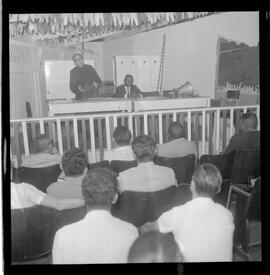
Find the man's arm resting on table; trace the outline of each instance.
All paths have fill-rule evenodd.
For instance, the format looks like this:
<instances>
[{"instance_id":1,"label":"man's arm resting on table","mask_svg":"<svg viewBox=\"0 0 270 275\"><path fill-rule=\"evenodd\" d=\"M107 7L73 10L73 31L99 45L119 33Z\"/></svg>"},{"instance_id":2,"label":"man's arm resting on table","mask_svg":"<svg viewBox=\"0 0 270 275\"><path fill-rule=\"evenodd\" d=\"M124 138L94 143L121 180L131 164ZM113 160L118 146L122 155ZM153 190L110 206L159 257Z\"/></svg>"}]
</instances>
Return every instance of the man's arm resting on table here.
<instances>
[{"instance_id":1,"label":"man's arm resting on table","mask_svg":"<svg viewBox=\"0 0 270 275\"><path fill-rule=\"evenodd\" d=\"M45 195L40 204L44 206L53 208L57 210L61 210L75 208L83 206L85 204L84 200L80 199L64 199L56 198L50 195Z\"/></svg>"}]
</instances>

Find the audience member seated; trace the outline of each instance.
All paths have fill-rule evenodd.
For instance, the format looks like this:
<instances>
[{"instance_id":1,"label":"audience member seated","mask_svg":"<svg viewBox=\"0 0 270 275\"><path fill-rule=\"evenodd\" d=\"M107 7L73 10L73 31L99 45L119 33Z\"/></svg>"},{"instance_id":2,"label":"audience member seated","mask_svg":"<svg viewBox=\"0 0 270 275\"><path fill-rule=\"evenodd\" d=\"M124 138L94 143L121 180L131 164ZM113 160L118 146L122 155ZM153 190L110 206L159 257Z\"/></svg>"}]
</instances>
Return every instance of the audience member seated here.
<instances>
[{"instance_id":1,"label":"audience member seated","mask_svg":"<svg viewBox=\"0 0 270 275\"><path fill-rule=\"evenodd\" d=\"M22 167L39 168L51 166L58 164L61 162L61 155L58 154L55 147L54 148L53 144L46 135L47 134L41 134L34 139L34 144L35 154L30 155L25 157L22 161L21 165Z\"/></svg>"},{"instance_id":2,"label":"audience member seated","mask_svg":"<svg viewBox=\"0 0 270 275\"><path fill-rule=\"evenodd\" d=\"M174 239L173 234L169 233L165 234L161 233L158 231L151 231L146 233L139 236L132 245L129 251L128 258L128 263L144 263L167 262L183 262L183 256L178 245Z\"/></svg>"},{"instance_id":3,"label":"audience member seated","mask_svg":"<svg viewBox=\"0 0 270 275\"><path fill-rule=\"evenodd\" d=\"M172 122L169 127L168 132L168 137L170 141L166 143L157 145L157 155L163 157L171 158L182 157L187 156L185 155L195 154L196 158L198 154L197 149L195 142L187 140L185 136L184 126L179 122Z\"/></svg>"},{"instance_id":4,"label":"audience member seated","mask_svg":"<svg viewBox=\"0 0 270 275\"><path fill-rule=\"evenodd\" d=\"M56 233L53 246L53 264L79 264L102 263L126 263L129 249L131 245L138 236L138 231L134 226L117 218L113 217L110 213L111 204L117 199L116 186L117 180L116 175L111 169L105 168L94 168L87 173L82 182L82 191L88 212L83 220L63 227Z\"/></svg>"},{"instance_id":5,"label":"audience member seated","mask_svg":"<svg viewBox=\"0 0 270 275\"><path fill-rule=\"evenodd\" d=\"M172 169L167 167L156 165L154 164L153 160L155 156L155 143L153 139L149 136L145 135L140 135L135 138L132 143L132 148L138 163L138 167L131 168L120 173L118 178L119 186L119 192L127 191L148 192L152 192L164 189L176 184L176 180L175 175Z\"/></svg>"},{"instance_id":6,"label":"audience member seated","mask_svg":"<svg viewBox=\"0 0 270 275\"><path fill-rule=\"evenodd\" d=\"M59 199L47 194L42 192L33 186L29 184L25 183L15 183L11 182L11 209L19 209L31 207L37 205L41 205L53 208L57 210L61 210L75 208L80 207L84 205L84 201L81 199Z\"/></svg>"},{"instance_id":7,"label":"audience member seated","mask_svg":"<svg viewBox=\"0 0 270 275\"><path fill-rule=\"evenodd\" d=\"M224 153L228 153L232 151L238 151L244 149L260 149L260 131L257 131L257 127L258 121L256 114L249 112L242 114L240 121L240 133L233 136L232 136L226 149Z\"/></svg>"},{"instance_id":8,"label":"audience member seated","mask_svg":"<svg viewBox=\"0 0 270 275\"><path fill-rule=\"evenodd\" d=\"M130 143L132 136L131 132L130 131L127 127L123 126L119 126L115 128L112 139L113 139L113 143L117 146L116 147L110 151L105 151L104 154L104 160L112 161L113 160L123 160L128 161L135 160L135 159Z\"/></svg>"},{"instance_id":9,"label":"audience member seated","mask_svg":"<svg viewBox=\"0 0 270 275\"><path fill-rule=\"evenodd\" d=\"M213 196L220 191L222 182L222 177L217 167L211 164L206 163L201 165L195 170L190 188L192 193L192 200L181 206L175 207L161 215L156 223L146 224L141 228L142 233L148 230L159 229L162 233L173 232L176 240L187 262L205 262L228 261L232 261L232 254L234 226L232 213L226 208L212 200Z\"/></svg>"},{"instance_id":10,"label":"audience member seated","mask_svg":"<svg viewBox=\"0 0 270 275\"><path fill-rule=\"evenodd\" d=\"M66 152L65 152L62 158L62 168L65 175L64 179L58 179L58 181L49 185L47 189L47 193L59 198L82 198L81 185L83 177L87 171L87 157L81 149L74 148Z\"/></svg>"},{"instance_id":11,"label":"audience member seated","mask_svg":"<svg viewBox=\"0 0 270 275\"><path fill-rule=\"evenodd\" d=\"M124 84L121 85L117 87L115 92L114 97L119 98L141 98L142 96L142 94L140 90L137 86L133 84L134 80L133 76L129 74L127 74L124 79Z\"/></svg>"}]
</instances>

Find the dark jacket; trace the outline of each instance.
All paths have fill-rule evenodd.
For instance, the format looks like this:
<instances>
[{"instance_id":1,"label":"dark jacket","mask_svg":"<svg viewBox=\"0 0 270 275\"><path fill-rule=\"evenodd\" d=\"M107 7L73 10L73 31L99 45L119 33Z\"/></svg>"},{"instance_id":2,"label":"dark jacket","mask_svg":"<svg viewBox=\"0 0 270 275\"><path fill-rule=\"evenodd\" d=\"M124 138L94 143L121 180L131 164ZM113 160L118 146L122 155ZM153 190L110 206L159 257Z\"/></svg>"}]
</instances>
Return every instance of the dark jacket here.
<instances>
[{"instance_id":1,"label":"dark jacket","mask_svg":"<svg viewBox=\"0 0 270 275\"><path fill-rule=\"evenodd\" d=\"M260 149L260 131L247 131L249 132L239 133L241 134L236 134L233 136L232 136L226 149L224 153L228 153L232 151L236 151L246 149Z\"/></svg>"},{"instance_id":2,"label":"dark jacket","mask_svg":"<svg viewBox=\"0 0 270 275\"><path fill-rule=\"evenodd\" d=\"M115 92L114 97L120 98L124 98L126 94L126 92L125 85L123 84L117 87ZM140 90L136 85L132 85L130 88L130 94L133 94L133 97L141 97L142 95L141 91Z\"/></svg>"},{"instance_id":3,"label":"dark jacket","mask_svg":"<svg viewBox=\"0 0 270 275\"><path fill-rule=\"evenodd\" d=\"M99 85L101 85L101 80L99 76L95 70L91 65L84 64L84 66L82 67L74 67L70 72L70 89L76 96L76 98L80 96L81 92L78 88L79 85L83 88L89 87L93 86L93 82L95 82Z\"/></svg>"}]
</instances>

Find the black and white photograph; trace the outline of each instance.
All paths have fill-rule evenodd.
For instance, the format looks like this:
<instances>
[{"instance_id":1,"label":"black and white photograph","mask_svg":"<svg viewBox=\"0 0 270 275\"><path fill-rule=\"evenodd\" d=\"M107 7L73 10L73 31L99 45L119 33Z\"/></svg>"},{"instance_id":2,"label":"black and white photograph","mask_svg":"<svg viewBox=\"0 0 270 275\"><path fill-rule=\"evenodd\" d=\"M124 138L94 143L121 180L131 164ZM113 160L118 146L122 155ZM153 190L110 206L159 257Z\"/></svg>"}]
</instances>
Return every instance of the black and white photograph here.
<instances>
[{"instance_id":1,"label":"black and white photograph","mask_svg":"<svg viewBox=\"0 0 270 275\"><path fill-rule=\"evenodd\" d=\"M13 13L8 13L9 61L9 141L4 140L4 153L11 156L6 162L4 172L10 171L10 181L5 185L10 191L10 233L11 238L10 265L43 265L173 263L178 265L175 275L185 274L185 263L262 262L261 224L260 85L260 17L262 13L258 11L189 11L180 12Z\"/></svg>"}]
</instances>

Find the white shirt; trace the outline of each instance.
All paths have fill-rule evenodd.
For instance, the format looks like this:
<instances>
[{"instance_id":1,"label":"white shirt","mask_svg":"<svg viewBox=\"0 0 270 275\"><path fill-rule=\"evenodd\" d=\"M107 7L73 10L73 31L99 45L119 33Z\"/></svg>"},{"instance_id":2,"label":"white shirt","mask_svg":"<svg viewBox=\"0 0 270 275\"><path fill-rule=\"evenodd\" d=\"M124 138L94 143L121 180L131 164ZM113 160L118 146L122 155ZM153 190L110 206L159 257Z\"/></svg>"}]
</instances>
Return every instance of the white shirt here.
<instances>
[{"instance_id":1,"label":"white shirt","mask_svg":"<svg viewBox=\"0 0 270 275\"><path fill-rule=\"evenodd\" d=\"M176 184L176 180L174 172L172 169L167 167L156 165L152 162L147 162L143 163L139 163L137 167L131 168L119 173L118 179L119 187L119 192L127 191L127 190L131 191L144 192L152 192L161 190L169 187Z\"/></svg>"},{"instance_id":2,"label":"white shirt","mask_svg":"<svg viewBox=\"0 0 270 275\"><path fill-rule=\"evenodd\" d=\"M220 204L214 203L213 199L202 197L198 197L181 206L175 207L161 215L158 220L158 224L161 232L173 232L175 239L181 248L183 254L186 262L205 262L228 261L232 261L233 234L234 228L233 217L231 212Z\"/></svg>"},{"instance_id":3,"label":"white shirt","mask_svg":"<svg viewBox=\"0 0 270 275\"><path fill-rule=\"evenodd\" d=\"M27 156L22 160L22 162L21 166L26 167L35 168L39 168L51 166L58 164L61 162L61 155L59 154L40 153L39 153L37 154L35 154Z\"/></svg>"},{"instance_id":4,"label":"white shirt","mask_svg":"<svg viewBox=\"0 0 270 275\"><path fill-rule=\"evenodd\" d=\"M46 195L46 194L42 192L33 186L29 184L25 183L20 183L18 184L11 182L11 209L18 209L30 207L41 203L41 202Z\"/></svg>"},{"instance_id":5,"label":"white shirt","mask_svg":"<svg viewBox=\"0 0 270 275\"><path fill-rule=\"evenodd\" d=\"M124 97L127 98L127 97L130 93L130 87L126 86L125 85L125 89L126 93Z\"/></svg>"},{"instance_id":6,"label":"white shirt","mask_svg":"<svg viewBox=\"0 0 270 275\"><path fill-rule=\"evenodd\" d=\"M133 151L130 145L126 145L128 146L123 146L115 148L110 151L105 151L104 154L104 160L113 161L111 160L116 160L131 161L135 160L135 158L133 152Z\"/></svg>"},{"instance_id":7,"label":"white shirt","mask_svg":"<svg viewBox=\"0 0 270 275\"><path fill-rule=\"evenodd\" d=\"M138 231L133 225L112 216L109 211L103 210L94 210L87 213L84 219L78 222L65 226L58 230L55 236L52 253L53 259L53 264L79 264L102 263L126 263L129 249L134 241L138 236Z\"/></svg>"}]
</instances>

